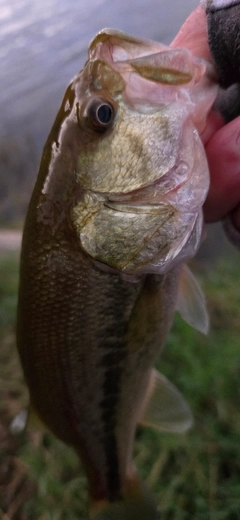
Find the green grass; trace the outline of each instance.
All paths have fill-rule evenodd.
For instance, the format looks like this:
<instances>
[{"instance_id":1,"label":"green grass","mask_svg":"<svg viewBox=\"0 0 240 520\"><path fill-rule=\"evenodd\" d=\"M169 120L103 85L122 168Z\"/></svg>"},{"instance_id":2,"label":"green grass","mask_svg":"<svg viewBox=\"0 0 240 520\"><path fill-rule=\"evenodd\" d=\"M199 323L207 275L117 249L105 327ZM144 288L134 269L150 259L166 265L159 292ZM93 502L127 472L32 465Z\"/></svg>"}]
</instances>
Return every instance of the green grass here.
<instances>
[{"instance_id":1,"label":"green grass","mask_svg":"<svg viewBox=\"0 0 240 520\"><path fill-rule=\"evenodd\" d=\"M142 427L138 428L135 445L135 462L141 475L154 493L162 513L161 520L240 520L240 350L239 346L240 328L240 281L239 258L234 258L218 264L201 275L202 283L207 298L211 321L211 330L207 338L185 324L177 314L165 349L158 364L159 369L180 389L190 403L195 419L194 429L183 435L160 434ZM0 518L7 520L86 520L87 486L85 476L74 452L47 433L22 434L15 439L9 432L9 422L27 401L27 394L15 349L15 320L18 262L18 255L12 255L0 258L0 330L1 336L0 357L0 457L3 463L0 467Z\"/></svg>"}]
</instances>

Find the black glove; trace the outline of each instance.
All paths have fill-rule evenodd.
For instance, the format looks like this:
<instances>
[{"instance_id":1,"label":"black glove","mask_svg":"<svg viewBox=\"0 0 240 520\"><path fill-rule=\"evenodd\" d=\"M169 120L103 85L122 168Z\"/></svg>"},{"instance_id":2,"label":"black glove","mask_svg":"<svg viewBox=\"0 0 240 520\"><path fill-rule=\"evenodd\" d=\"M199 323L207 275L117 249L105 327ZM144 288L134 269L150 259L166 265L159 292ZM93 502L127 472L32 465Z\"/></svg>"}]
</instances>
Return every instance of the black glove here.
<instances>
[{"instance_id":1,"label":"black glove","mask_svg":"<svg viewBox=\"0 0 240 520\"><path fill-rule=\"evenodd\" d=\"M240 0L206 0L203 2L206 7L208 26L208 33L209 45L219 79L220 85L228 90L222 90L217 100L216 104L220 110L226 122L230 121L240 115ZM229 240L240 250L240 234L232 222L231 213L224 218L223 223L224 229Z\"/></svg>"},{"instance_id":2,"label":"black glove","mask_svg":"<svg viewBox=\"0 0 240 520\"><path fill-rule=\"evenodd\" d=\"M230 86L226 93L222 92L217 101L217 105L221 112L226 122L228 122L240 115L240 0L208 0L205 1L208 25L208 36L210 49L218 76L220 85L225 89Z\"/></svg>"},{"instance_id":3,"label":"black glove","mask_svg":"<svg viewBox=\"0 0 240 520\"><path fill-rule=\"evenodd\" d=\"M215 63L217 72L219 76L220 83L223 87L227 87L235 83L240 82L240 1L209 0L206 9L208 24L209 46Z\"/></svg>"}]
</instances>

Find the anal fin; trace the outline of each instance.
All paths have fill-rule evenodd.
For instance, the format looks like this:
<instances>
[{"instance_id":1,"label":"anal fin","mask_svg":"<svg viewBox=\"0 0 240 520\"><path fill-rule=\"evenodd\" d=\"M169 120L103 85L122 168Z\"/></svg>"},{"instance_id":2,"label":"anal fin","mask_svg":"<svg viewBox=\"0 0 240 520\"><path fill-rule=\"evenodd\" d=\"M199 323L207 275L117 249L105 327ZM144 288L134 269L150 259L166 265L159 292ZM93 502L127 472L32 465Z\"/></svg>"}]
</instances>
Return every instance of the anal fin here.
<instances>
[{"instance_id":1,"label":"anal fin","mask_svg":"<svg viewBox=\"0 0 240 520\"><path fill-rule=\"evenodd\" d=\"M152 427L159 430L177 433L182 433L188 430L193 425L193 417L189 405L175 386L163 375L155 369L153 369L145 402L139 422L144 425Z\"/></svg>"}]
</instances>

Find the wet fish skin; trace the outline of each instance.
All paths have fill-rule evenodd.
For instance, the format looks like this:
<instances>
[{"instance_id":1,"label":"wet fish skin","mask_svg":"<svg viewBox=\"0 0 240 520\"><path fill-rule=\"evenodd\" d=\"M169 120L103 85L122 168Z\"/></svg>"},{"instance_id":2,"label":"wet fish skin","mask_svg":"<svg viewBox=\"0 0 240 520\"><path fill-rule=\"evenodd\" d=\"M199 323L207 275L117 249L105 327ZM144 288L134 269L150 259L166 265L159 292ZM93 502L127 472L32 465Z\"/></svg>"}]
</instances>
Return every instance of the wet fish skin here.
<instances>
[{"instance_id":1,"label":"wet fish skin","mask_svg":"<svg viewBox=\"0 0 240 520\"><path fill-rule=\"evenodd\" d=\"M107 62L109 37L123 42L122 53L138 53L148 43L113 33L101 33L90 47L88 63L67 90L63 102L44 149L38 176L27 214L22 243L17 332L18 347L26 381L30 391L31 405L51 431L64 442L74 447L82 460L88 477L90 500L90 518L155 520L158 516L154 503L139 481L132 464L132 449L136 425L141 415L154 364L170 329L176 306L181 261L195 252L201 237L201 208L208 186L205 157L197 134L191 125L182 131L180 122L185 121L185 107L183 102L179 114L172 114L169 107L159 110L153 80L151 85L152 105L140 97L129 104L124 97L129 87L128 68L133 66L134 56L113 67ZM182 52L179 69L167 66L168 57L164 56L164 82L174 81L173 90L189 79L192 72L188 57ZM111 107L114 118L106 128L91 116L93 109L96 117L96 100ZM196 155L188 160L189 150L185 146L182 157L178 136L183 145L188 135ZM150 68L138 61L136 70L143 71L143 81L148 81ZM200 165L196 182L186 169L194 170L196 156ZM162 81L161 68L158 64L154 82ZM150 43L149 49L159 51L159 44ZM201 187L201 171L205 182ZM150 148L145 146L146 137Z\"/></svg>"},{"instance_id":2,"label":"wet fish skin","mask_svg":"<svg viewBox=\"0 0 240 520\"><path fill-rule=\"evenodd\" d=\"M139 410L147 388L152 367L170 327L176 298L178 273L166 275L160 284L157 274L146 276L137 283L129 283L117 275L105 273L97 268L71 240L71 231L64 221L56 237L49 235L33 225L33 217L30 212L31 229L25 228L24 239L32 245L26 249L23 241L21 278L18 313L18 344L25 376L30 392L32 405L42 419L58 438L75 447L85 465L89 480L91 496L93 500L120 498L121 490L125 487L126 472L132 473L131 462L132 446Z\"/></svg>"}]
</instances>

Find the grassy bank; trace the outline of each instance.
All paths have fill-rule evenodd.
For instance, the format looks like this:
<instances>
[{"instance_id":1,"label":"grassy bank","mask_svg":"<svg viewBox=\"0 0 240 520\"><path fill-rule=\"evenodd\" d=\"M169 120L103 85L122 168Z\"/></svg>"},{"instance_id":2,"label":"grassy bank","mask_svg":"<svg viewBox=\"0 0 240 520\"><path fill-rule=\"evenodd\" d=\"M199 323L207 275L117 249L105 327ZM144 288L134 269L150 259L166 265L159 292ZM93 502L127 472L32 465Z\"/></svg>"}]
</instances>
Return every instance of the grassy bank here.
<instances>
[{"instance_id":1,"label":"grassy bank","mask_svg":"<svg viewBox=\"0 0 240 520\"><path fill-rule=\"evenodd\" d=\"M192 407L195 419L194 428L188 433L180 436L161 434L139 427L135 445L135 461L140 473L154 493L162 513L162 520L240 520L240 298L240 281L239 258L222 262L202 275L202 283L207 297L211 320L211 331L208 337L204 337L189 327L177 316L165 350L158 366L182 391ZM9 425L13 417L26 403L28 398L15 349L15 317L18 276L18 254L13 253L0 257L0 425L0 518L4 520L77 520L86 518L87 490L85 476L73 451L63 445L48 433L23 433L17 437L10 434Z\"/></svg>"}]
</instances>

